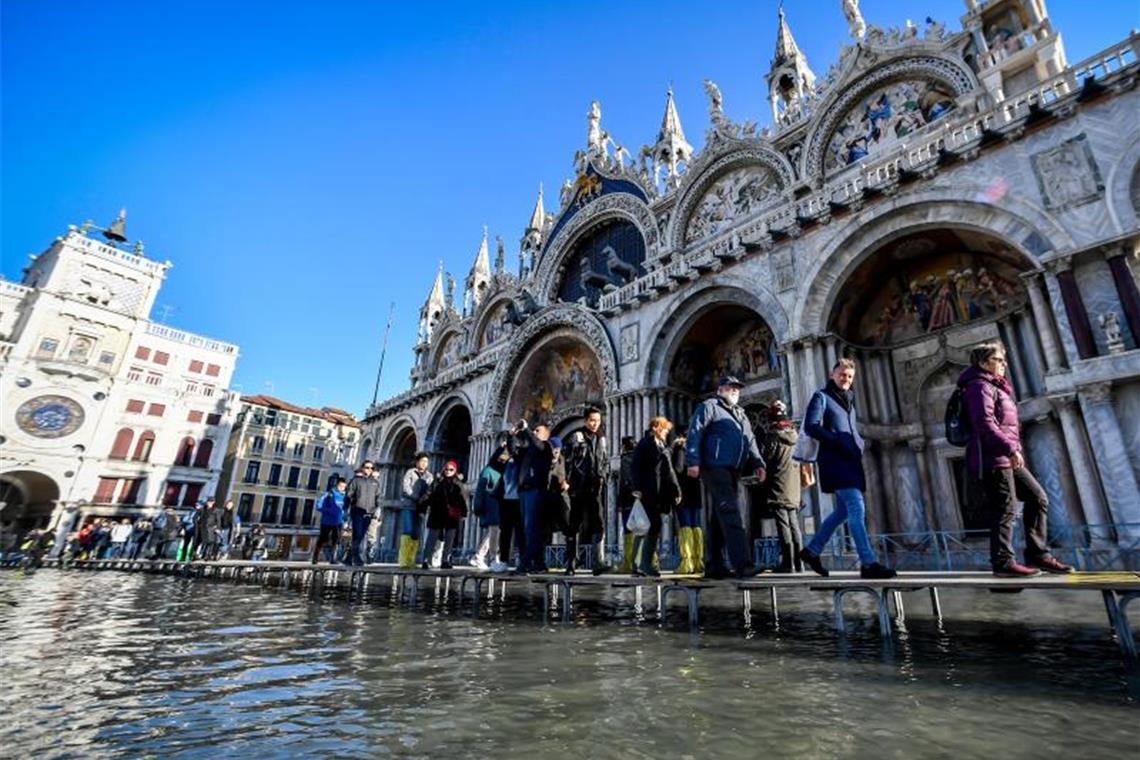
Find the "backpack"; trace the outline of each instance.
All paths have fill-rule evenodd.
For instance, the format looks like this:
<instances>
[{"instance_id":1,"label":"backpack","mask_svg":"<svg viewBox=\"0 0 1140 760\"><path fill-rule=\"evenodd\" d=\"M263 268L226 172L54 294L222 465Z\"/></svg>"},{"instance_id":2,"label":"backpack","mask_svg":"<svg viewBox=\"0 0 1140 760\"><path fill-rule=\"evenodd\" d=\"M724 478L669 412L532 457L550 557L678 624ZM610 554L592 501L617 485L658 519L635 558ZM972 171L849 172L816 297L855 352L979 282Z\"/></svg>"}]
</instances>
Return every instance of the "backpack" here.
<instances>
[{"instance_id":1,"label":"backpack","mask_svg":"<svg viewBox=\"0 0 1140 760\"><path fill-rule=\"evenodd\" d=\"M949 444L959 447L965 447L971 439L973 432L968 410L966 406L965 391L964 386L957 386L951 395L947 403L944 418L945 438Z\"/></svg>"}]
</instances>

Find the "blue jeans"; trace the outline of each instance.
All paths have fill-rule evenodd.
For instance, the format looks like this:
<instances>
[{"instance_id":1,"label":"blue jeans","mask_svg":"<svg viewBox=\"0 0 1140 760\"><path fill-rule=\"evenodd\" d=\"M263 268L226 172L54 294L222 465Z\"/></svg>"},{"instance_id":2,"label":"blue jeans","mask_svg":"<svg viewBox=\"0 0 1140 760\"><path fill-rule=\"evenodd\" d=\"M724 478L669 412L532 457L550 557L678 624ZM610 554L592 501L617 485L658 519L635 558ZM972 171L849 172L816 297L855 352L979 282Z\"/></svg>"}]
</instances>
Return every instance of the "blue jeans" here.
<instances>
[{"instance_id":1,"label":"blue jeans","mask_svg":"<svg viewBox=\"0 0 1140 760\"><path fill-rule=\"evenodd\" d=\"M368 512L362 509L352 508L351 512L352 532L350 564L356 566L361 566L365 565L364 552L369 524L372 518Z\"/></svg>"},{"instance_id":2,"label":"blue jeans","mask_svg":"<svg viewBox=\"0 0 1140 760\"><path fill-rule=\"evenodd\" d=\"M544 492L540 490L526 490L519 493L521 503L525 553L520 564L527 570L534 570L543 567L543 555L544 543L542 533L541 507L543 502Z\"/></svg>"},{"instance_id":3,"label":"blue jeans","mask_svg":"<svg viewBox=\"0 0 1140 760\"><path fill-rule=\"evenodd\" d=\"M876 562L876 556L869 539L865 524L865 507L863 493L855 487L835 490L835 508L820 525L808 547L808 551L817 556L823 552L824 547L836 529L845 521L856 549L861 565L866 566Z\"/></svg>"}]
</instances>

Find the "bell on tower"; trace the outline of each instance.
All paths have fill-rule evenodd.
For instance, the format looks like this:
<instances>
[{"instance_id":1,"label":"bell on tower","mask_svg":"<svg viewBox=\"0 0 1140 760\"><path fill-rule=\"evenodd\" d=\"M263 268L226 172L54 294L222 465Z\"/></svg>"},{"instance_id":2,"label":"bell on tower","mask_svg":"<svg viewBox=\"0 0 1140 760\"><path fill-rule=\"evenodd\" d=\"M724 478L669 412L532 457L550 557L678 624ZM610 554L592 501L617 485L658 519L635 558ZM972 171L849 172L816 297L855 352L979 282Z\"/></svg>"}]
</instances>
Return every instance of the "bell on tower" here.
<instances>
[{"instance_id":1,"label":"bell on tower","mask_svg":"<svg viewBox=\"0 0 1140 760\"><path fill-rule=\"evenodd\" d=\"M127 242L125 226L126 220L126 212L124 207L115 219L102 233L106 239L119 243Z\"/></svg>"},{"instance_id":2,"label":"bell on tower","mask_svg":"<svg viewBox=\"0 0 1140 760\"><path fill-rule=\"evenodd\" d=\"M782 3L778 11L778 27L776 49L767 80L774 124L787 124L803 112L805 102L814 92L815 76L808 65L806 58L798 48L785 18Z\"/></svg>"}]
</instances>

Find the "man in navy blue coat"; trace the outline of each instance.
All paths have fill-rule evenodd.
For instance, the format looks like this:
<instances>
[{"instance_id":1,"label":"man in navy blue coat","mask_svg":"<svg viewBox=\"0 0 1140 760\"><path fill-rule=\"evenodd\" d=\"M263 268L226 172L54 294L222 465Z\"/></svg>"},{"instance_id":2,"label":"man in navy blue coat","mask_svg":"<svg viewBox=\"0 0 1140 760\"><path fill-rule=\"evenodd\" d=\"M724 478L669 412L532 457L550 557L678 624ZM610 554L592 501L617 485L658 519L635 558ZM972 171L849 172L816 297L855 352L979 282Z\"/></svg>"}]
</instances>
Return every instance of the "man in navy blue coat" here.
<instances>
[{"instance_id":1,"label":"man in navy blue coat","mask_svg":"<svg viewBox=\"0 0 1140 760\"><path fill-rule=\"evenodd\" d=\"M894 577L897 572L878 563L865 527L865 505L863 493L866 483L862 461L864 442L857 428L855 397L852 389L856 370L854 360L841 357L833 368L827 386L813 394L804 417L803 432L820 442L817 462L821 491L835 494L835 508L823 521L809 545L800 552L800 559L820 575L826 577L829 573L820 560L820 555L835 530L845 521L859 557L862 578L883 579Z\"/></svg>"},{"instance_id":2,"label":"man in navy blue coat","mask_svg":"<svg viewBox=\"0 0 1140 760\"><path fill-rule=\"evenodd\" d=\"M726 548L735 576L742 578L756 575L759 571L752 559L740 510L739 480L742 473L754 473L762 481L765 476L765 464L759 452L750 422L739 404L740 391L744 384L735 377L725 376L720 379L716 396L705 401L697 407L689 423L686 440L685 461L688 477L699 478L708 495L710 503L709 555L706 560L705 577L722 578L727 575L722 556Z\"/></svg>"}]
</instances>

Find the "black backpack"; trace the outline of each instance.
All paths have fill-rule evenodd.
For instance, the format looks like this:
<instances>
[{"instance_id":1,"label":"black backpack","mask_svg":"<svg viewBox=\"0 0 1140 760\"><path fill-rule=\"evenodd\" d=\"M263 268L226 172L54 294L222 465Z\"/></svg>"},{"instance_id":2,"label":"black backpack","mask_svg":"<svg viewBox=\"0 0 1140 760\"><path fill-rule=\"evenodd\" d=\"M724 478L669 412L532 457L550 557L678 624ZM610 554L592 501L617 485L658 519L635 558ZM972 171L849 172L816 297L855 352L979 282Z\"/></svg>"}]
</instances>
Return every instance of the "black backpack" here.
<instances>
[{"instance_id":1,"label":"black backpack","mask_svg":"<svg viewBox=\"0 0 1140 760\"><path fill-rule=\"evenodd\" d=\"M965 397L965 387L960 385L955 388L948 400L944 416L945 438L953 446L964 447L968 444L973 432Z\"/></svg>"}]
</instances>

